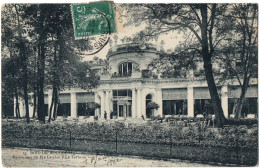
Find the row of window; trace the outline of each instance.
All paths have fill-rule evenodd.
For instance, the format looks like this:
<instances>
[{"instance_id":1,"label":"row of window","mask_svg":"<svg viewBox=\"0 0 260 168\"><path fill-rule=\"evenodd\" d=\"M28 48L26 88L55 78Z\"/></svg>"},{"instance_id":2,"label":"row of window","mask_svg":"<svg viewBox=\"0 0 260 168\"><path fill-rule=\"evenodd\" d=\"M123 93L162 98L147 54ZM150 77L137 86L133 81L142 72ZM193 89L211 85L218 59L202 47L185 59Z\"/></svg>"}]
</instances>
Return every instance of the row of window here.
<instances>
[{"instance_id":1,"label":"row of window","mask_svg":"<svg viewBox=\"0 0 260 168\"><path fill-rule=\"evenodd\" d=\"M187 115L187 100L163 100L163 114L166 115ZM214 114L213 107L210 99L196 99L194 103L194 115L196 116L200 114L204 115L209 114ZM132 101L128 99L128 103L124 103L118 104L118 101L113 101L113 113L112 115L116 117L132 117ZM258 109L257 106L258 105L257 98L246 98L241 112L242 116L246 117L249 114L257 114ZM87 105L87 103L78 103L77 110L78 116L94 116L95 112L94 110L88 110ZM70 103L63 103L58 106L57 112L57 116L71 116ZM229 103L228 110L229 115L233 113L233 109L236 101L237 99L229 99ZM44 110L47 117L48 114L48 104L45 104L45 109ZM146 109L146 114L148 118L151 116L151 111L147 110ZM148 99L147 98L146 103L147 105L152 100Z\"/></svg>"},{"instance_id":2,"label":"row of window","mask_svg":"<svg viewBox=\"0 0 260 168\"><path fill-rule=\"evenodd\" d=\"M187 115L187 100L163 100L163 114L166 115ZM196 99L194 102L194 115L196 116L200 114L205 115L210 114L214 114L214 112L213 107L211 103L211 99ZM244 101L244 102L241 113L243 114L241 115L245 117L249 114L257 114L258 109L258 105L257 98L246 98ZM228 101L228 111L229 115L233 113L233 109L236 101L238 99L233 98L229 98Z\"/></svg>"},{"instance_id":3,"label":"row of window","mask_svg":"<svg viewBox=\"0 0 260 168\"><path fill-rule=\"evenodd\" d=\"M132 98L132 90L128 89L124 89L126 90L113 90L113 98L117 99L115 98L119 97L123 97L122 96L130 98Z\"/></svg>"},{"instance_id":4,"label":"row of window","mask_svg":"<svg viewBox=\"0 0 260 168\"><path fill-rule=\"evenodd\" d=\"M118 68L119 68L118 71L121 76L131 76L133 69L133 63L131 62L123 62L125 63L121 63Z\"/></svg>"}]
</instances>

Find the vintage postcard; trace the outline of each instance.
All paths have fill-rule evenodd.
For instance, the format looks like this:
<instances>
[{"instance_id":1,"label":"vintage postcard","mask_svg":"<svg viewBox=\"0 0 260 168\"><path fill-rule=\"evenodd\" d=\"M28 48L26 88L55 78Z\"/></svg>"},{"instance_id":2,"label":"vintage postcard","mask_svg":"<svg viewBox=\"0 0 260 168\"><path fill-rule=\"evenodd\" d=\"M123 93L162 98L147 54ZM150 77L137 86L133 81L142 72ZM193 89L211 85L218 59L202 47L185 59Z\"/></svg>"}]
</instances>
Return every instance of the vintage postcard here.
<instances>
[{"instance_id":1,"label":"vintage postcard","mask_svg":"<svg viewBox=\"0 0 260 168\"><path fill-rule=\"evenodd\" d=\"M258 3L159 3L115 3L111 0L68 4L22 3L3 4L1 10L1 58L2 82L1 89L2 167L173 167L258 166L258 18Z\"/></svg>"}]
</instances>

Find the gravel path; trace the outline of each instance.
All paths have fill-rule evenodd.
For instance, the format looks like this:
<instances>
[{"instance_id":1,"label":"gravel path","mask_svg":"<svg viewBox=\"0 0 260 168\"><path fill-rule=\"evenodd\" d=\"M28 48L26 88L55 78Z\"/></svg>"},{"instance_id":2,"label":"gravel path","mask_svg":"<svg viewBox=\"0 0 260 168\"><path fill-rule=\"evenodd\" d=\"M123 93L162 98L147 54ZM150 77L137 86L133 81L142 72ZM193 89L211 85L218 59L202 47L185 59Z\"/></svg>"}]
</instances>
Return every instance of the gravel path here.
<instances>
[{"instance_id":1,"label":"gravel path","mask_svg":"<svg viewBox=\"0 0 260 168\"><path fill-rule=\"evenodd\" d=\"M205 164L193 163L186 161L172 159L170 160L159 160L145 159L138 157L113 156L97 155L76 152L70 153L65 151L55 150L39 149L17 148L2 148L2 165L6 167L67 167L208 167L213 165Z\"/></svg>"}]
</instances>

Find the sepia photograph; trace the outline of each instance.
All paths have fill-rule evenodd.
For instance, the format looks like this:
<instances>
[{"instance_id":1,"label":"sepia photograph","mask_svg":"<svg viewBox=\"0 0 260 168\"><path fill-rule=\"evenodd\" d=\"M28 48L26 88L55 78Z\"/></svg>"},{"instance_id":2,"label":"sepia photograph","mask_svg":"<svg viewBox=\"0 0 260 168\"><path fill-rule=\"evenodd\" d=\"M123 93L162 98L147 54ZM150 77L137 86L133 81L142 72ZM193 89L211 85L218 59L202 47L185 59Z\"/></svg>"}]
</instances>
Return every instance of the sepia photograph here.
<instances>
[{"instance_id":1,"label":"sepia photograph","mask_svg":"<svg viewBox=\"0 0 260 168\"><path fill-rule=\"evenodd\" d=\"M1 6L1 149L2 167L244 167L259 166L258 125L258 3L191 3L118 3L111 1L92 1L94 2L70 3L6 3Z\"/></svg>"}]
</instances>

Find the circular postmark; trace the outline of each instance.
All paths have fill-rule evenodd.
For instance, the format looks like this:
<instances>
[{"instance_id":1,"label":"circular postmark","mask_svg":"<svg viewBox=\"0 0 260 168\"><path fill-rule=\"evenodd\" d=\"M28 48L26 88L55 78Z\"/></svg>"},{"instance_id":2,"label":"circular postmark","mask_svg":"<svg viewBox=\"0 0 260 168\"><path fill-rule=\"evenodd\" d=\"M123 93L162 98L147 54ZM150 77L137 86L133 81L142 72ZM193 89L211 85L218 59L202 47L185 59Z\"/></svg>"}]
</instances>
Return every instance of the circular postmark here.
<instances>
[{"instance_id":1,"label":"circular postmark","mask_svg":"<svg viewBox=\"0 0 260 168\"><path fill-rule=\"evenodd\" d=\"M80 43L84 42L84 47L80 47L81 52L85 55L92 55L97 53L105 47L108 42L110 38L110 34L115 31L113 11L112 12L111 7L113 10L113 5L111 4L98 3L96 4L80 4L73 6L72 7L73 22L75 39L80 41Z\"/></svg>"}]
</instances>

